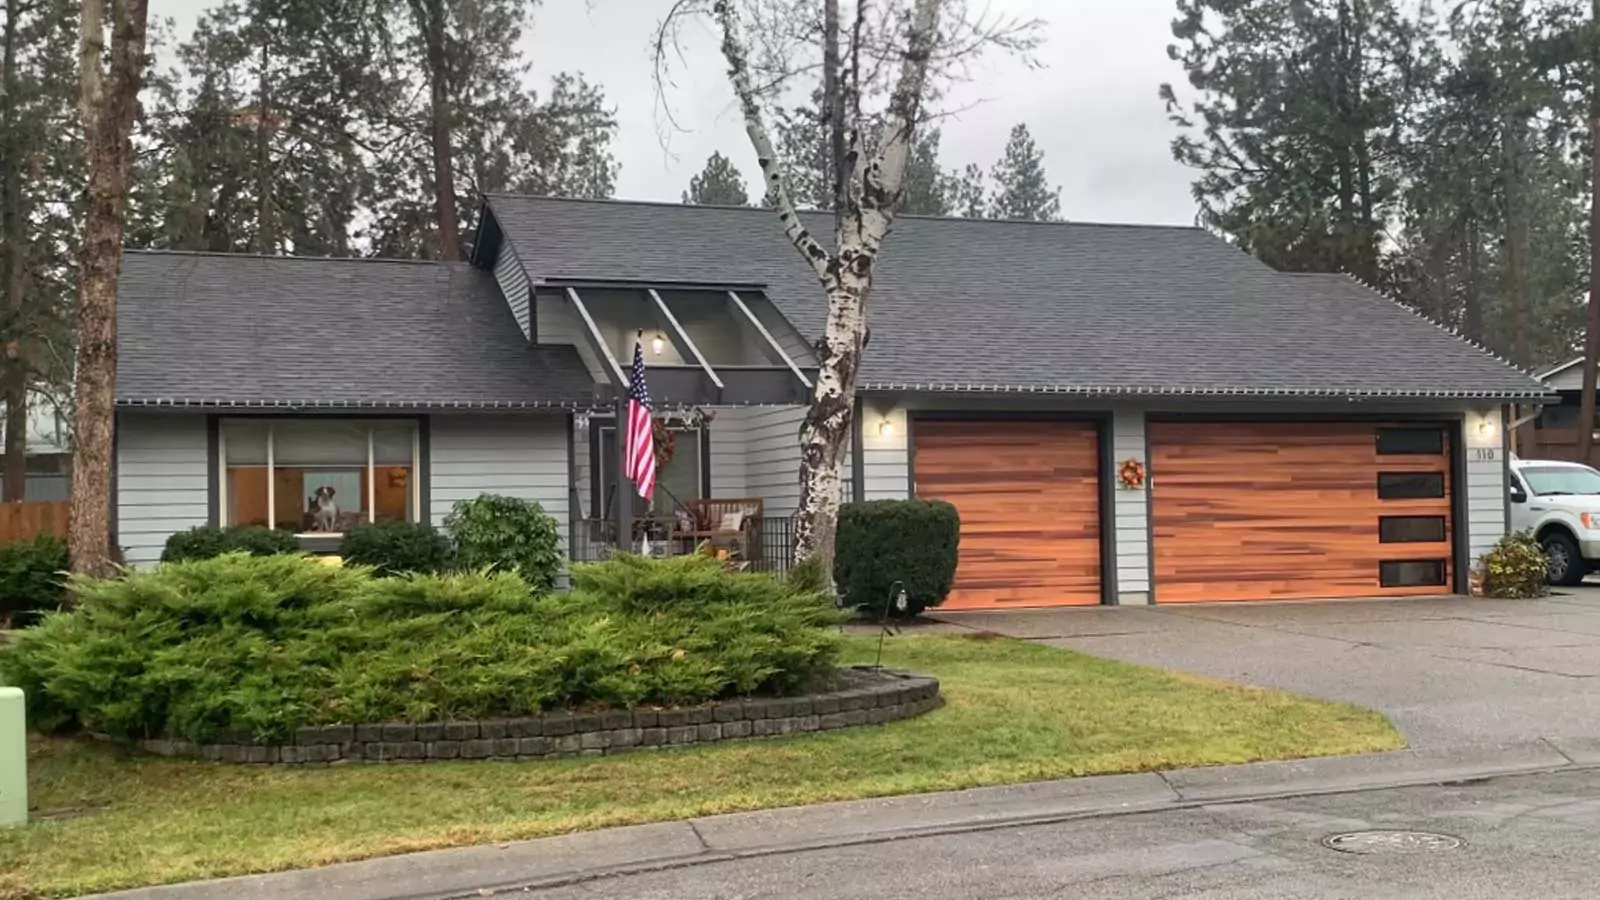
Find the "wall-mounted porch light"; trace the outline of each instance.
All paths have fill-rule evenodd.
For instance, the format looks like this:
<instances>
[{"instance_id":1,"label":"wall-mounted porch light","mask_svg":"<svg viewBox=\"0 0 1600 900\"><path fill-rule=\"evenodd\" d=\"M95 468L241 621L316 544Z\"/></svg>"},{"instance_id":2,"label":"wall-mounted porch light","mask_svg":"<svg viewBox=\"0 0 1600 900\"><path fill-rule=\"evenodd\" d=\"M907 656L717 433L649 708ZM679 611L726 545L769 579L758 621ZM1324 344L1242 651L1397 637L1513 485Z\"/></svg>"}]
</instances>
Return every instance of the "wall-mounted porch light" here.
<instances>
[{"instance_id":1,"label":"wall-mounted porch light","mask_svg":"<svg viewBox=\"0 0 1600 900\"><path fill-rule=\"evenodd\" d=\"M663 354L665 347L665 340L663 335L658 332L651 338L651 348L654 355L659 356Z\"/></svg>"},{"instance_id":2,"label":"wall-mounted porch light","mask_svg":"<svg viewBox=\"0 0 1600 900\"><path fill-rule=\"evenodd\" d=\"M878 432L881 437L889 438L895 436L895 425L891 420L885 419L878 425Z\"/></svg>"},{"instance_id":3,"label":"wall-mounted porch light","mask_svg":"<svg viewBox=\"0 0 1600 900\"><path fill-rule=\"evenodd\" d=\"M1494 438L1497 432L1497 425L1495 421L1486 417L1479 423L1478 432L1481 438L1488 440Z\"/></svg>"}]
</instances>

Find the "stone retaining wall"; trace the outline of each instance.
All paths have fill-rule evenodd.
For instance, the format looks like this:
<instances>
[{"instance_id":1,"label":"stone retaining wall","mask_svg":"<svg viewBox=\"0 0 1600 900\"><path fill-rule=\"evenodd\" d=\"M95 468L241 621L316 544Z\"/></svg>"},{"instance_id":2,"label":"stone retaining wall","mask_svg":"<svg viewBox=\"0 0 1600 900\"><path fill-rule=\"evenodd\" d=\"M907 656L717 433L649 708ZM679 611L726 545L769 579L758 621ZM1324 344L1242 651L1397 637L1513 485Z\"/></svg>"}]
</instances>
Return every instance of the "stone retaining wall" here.
<instances>
[{"instance_id":1,"label":"stone retaining wall","mask_svg":"<svg viewBox=\"0 0 1600 900\"><path fill-rule=\"evenodd\" d=\"M307 727L297 730L293 745L269 745L240 740L228 743L202 744L176 740L146 740L139 745L150 754L239 763L297 765L433 760L533 758L607 755L649 749L803 733L885 723L916 716L941 704L937 679L897 670L878 670L862 667L842 670L843 689L803 697L731 700L691 708L615 710L593 713L554 712L534 717L421 724L398 723Z\"/></svg>"}]
</instances>

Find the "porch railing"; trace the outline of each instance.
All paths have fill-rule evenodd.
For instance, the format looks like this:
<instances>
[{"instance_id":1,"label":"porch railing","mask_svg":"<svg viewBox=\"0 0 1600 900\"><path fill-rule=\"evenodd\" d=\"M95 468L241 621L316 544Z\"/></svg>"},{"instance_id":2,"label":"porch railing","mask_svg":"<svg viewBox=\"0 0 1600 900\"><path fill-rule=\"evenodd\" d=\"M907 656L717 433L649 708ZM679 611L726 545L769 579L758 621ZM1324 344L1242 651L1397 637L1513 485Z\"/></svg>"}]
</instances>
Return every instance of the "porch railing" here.
<instances>
[{"instance_id":1,"label":"porch railing","mask_svg":"<svg viewBox=\"0 0 1600 900\"><path fill-rule=\"evenodd\" d=\"M794 521L788 517L762 517L758 539L746 552L749 570L785 574L793 565ZM576 562L593 562L605 559L616 546L614 527L608 520L584 519L572 523L569 539L569 557ZM656 540L656 553L682 553L694 549L685 541L660 541Z\"/></svg>"}]
</instances>

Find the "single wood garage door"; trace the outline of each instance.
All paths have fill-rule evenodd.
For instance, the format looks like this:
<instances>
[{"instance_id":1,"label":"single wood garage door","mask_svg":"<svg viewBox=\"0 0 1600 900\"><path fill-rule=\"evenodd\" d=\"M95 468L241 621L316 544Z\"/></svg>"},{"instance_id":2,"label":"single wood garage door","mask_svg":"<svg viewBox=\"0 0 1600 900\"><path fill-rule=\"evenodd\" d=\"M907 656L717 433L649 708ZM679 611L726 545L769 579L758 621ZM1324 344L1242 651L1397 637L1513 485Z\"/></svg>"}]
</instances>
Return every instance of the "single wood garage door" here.
<instances>
[{"instance_id":1,"label":"single wood garage door","mask_svg":"<svg viewBox=\"0 0 1600 900\"><path fill-rule=\"evenodd\" d=\"M942 499L955 505L961 516L960 557L953 591L942 609L985 609L1099 604L1101 596L1098 430L1091 422L919 421L915 422L913 468L917 498Z\"/></svg>"},{"instance_id":2,"label":"single wood garage door","mask_svg":"<svg viewBox=\"0 0 1600 900\"><path fill-rule=\"evenodd\" d=\"M1151 423L1149 427L1155 598L1158 603L1447 593L1453 580L1450 443L1445 426L1322 422Z\"/></svg>"}]
</instances>

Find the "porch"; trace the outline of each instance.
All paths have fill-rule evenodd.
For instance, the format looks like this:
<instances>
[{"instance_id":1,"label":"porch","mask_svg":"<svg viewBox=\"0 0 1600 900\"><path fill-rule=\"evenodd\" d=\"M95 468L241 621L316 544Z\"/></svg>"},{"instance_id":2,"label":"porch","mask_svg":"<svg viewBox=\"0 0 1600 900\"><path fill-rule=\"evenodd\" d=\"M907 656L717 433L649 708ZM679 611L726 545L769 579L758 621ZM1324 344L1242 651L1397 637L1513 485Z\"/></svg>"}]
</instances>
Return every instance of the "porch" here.
<instances>
[{"instance_id":1,"label":"porch","mask_svg":"<svg viewBox=\"0 0 1600 900\"><path fill-rule=\"evenodd\" d=\"M798 405L681 407L657 410L657 440L670 448L659 457L656 494L648 506L625 486L620 498L616 480L615 418L607 414L574 419L569 551L574 562L598 561L618 546L617 502L628 503L629 532L622 546L638 551L646 537L653 555L690 554L703 545L744 563L753 571L786 572L792 565L795 514L799 498L799 428L806 408ZM843 493L848 500L851 489L847 479Z\"/></svg>"}]
</instances>

